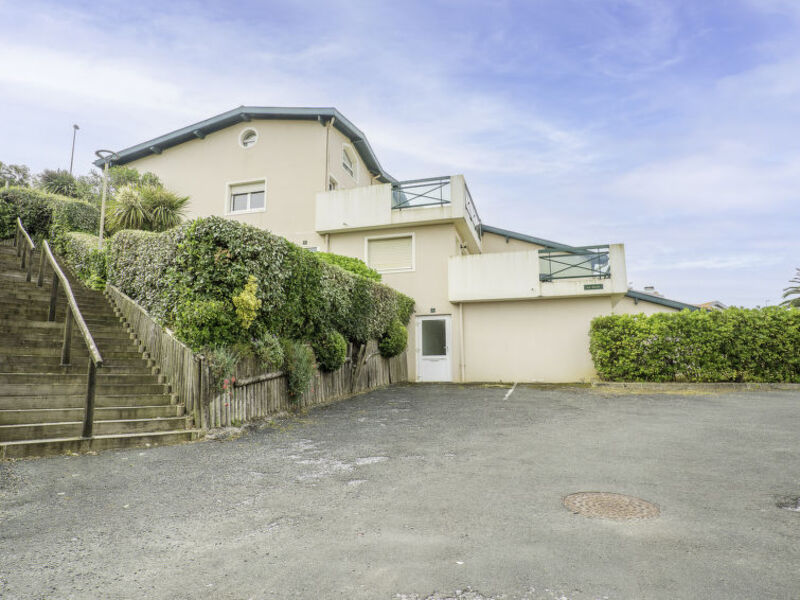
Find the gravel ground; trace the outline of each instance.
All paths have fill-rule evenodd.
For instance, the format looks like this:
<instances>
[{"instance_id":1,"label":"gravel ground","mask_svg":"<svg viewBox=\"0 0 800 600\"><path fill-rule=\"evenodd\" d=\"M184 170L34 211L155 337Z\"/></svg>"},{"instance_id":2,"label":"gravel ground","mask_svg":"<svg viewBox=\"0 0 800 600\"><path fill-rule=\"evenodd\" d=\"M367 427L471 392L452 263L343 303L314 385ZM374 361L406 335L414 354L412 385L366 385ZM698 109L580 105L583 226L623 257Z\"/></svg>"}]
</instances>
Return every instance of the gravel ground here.
<instances>
[{"instance_id":1,"label":"gravel ground","mask_svg":"<svg viewBox=\"0 0 800 600\"><path fill-rule=\"evenodd\" d=\"M0 596L4 598L196 598L247 599L318 598L432 600L651 598L798 598L800 586L800 512L778 508L800 494L800 394L791 391L646 393L604 389L518 386L510 396L500 387L420 385L387 388L279 421L234 440L0 463ZM579 491L604 491L631 495L659 505L660 517L645 520L615 521L574 515L562 505L564 496Z\"/></svg>"}]
</instances>

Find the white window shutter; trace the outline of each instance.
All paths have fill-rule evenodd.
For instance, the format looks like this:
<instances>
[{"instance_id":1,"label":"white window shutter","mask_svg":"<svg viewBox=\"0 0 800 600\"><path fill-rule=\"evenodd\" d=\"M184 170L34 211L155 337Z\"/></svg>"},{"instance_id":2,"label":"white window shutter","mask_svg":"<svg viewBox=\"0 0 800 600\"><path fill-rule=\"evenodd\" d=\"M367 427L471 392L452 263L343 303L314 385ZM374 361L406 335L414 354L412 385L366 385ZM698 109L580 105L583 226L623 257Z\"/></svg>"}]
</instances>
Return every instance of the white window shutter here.
<instances>
[{"instance_id":1,"label":"white window shutter","mask_svg":"<svg viewBox=\"0 0 800 600\"><path fill-rule=\"evenodd\" d=\"M398 270L409 269L413 268L412 259L412 236L405 236L403 237L376 239L368 240L368 256L369 266L374 269L379 271Z\"/></svg>"}]
</instances>

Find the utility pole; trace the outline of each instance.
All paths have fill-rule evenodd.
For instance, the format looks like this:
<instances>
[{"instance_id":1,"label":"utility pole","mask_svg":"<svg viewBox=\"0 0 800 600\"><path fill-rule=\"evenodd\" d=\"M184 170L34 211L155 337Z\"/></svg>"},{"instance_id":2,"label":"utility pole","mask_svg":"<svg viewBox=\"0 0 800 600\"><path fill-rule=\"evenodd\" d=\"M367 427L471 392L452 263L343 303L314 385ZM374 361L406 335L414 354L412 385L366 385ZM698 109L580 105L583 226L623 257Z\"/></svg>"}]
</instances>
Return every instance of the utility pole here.
<instances>
[{"instance_id":1,"label":"utility pole","mask_svg":"<svg viewBox=\"0 0 800 600\"><path fill-rule=\"evenodd\" d=\"M73 135L71 155L69 172L71 176L73 171L74 155L76 136L77 130L79 130L79 126L77 124L73 124Z\"/></svg>"}]
</instances>

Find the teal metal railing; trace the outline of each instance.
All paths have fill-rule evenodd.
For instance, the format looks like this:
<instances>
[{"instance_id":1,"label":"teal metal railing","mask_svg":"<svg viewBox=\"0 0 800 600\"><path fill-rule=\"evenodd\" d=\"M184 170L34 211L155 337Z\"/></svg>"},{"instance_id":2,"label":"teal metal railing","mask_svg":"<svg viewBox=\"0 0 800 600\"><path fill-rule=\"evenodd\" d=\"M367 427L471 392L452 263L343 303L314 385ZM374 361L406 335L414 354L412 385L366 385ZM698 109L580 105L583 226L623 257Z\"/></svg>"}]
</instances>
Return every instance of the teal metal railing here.
<instances>
[{"instance_id":1,"label":"teal metal railing","mask_svg":"<svg viewBox=\"0 0 800 600\"><path fill-rule=\"evenodd\" d=\"M593 278L606 279L611 277L611 273L609 261L609 245L596 245L594 246L576 247L571 251L544 249L539 250L540 281L547 282L561 279L584 278Z\"/></svg>"},{"instance_id":2,"label":"teal metal railing","mask_svg":"<svg viewBox=\"0 0 800 600\"><path fill-rule=\"evenodd\" d=\"M451 191L452 185L450 176L437 177L404 181L393 184L392 189L392 209L400 210L410 208L447 205L452 201ZM464 186L465 206L465 212L477 235L481 237L481 221L470 192L465 182Z\"/></svg>"}]
</instances>

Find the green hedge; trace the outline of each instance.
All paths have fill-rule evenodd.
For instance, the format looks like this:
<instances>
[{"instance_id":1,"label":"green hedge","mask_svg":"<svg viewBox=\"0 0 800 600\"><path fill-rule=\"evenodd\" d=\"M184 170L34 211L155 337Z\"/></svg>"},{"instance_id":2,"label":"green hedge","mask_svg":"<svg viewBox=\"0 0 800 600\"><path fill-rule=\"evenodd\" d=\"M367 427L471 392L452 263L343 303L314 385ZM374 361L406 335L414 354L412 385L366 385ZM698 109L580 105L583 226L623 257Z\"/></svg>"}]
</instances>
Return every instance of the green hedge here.
<instances>
[{"instance_id":1,"label":"green hedge","mask_svg":"<svg viewBox=\"0 0 800 600\"><path fill-rule=\"evenodd\" d=\"M614 381L649 381L656 382L677 381L700 382L800 382L800 309L769 307L761 309L730 308L724 311L687 311L649 315L617 315L594 318L590 330L590 351L597 371L601 378Z\"/></svg>"},{"instance_id":2,"label":"green hedge","mask_svg":"<svg viewBox=\"0 0 800 600\"><path fill-rule=\"evenodd\" d=\"M98 236L86 233L68 232L62 236L58 250L75 275L89 286L95 289L103 289L107 278L106 259L106 253L98 249Z\"/></svg>"},{"instance_id":3,"label":"green hedge","mask_svg":"<svg viewBox=\"0 0 800 600\"><path fill-rule=\"evenodd\" d=\"M0 239L14 238L17 216L21 219L31 237L42 238L47 237L53 245L58 244L65 233L72 231L95 233L99 227L99 210L94 206L84 201L43 191L38 189L21 187L0 188Z\"/></svg>"},{"instance_id":4,"label":"green hedge","mask_svg":"<svg viewBox=\"0 0 800 600\"><path fill-rule=\"evenodd\" d=\"M414 307L413 300L384 285L350 273L275 235L248 225L216 217L194 220L162 234L133 231L119 231L108 243L108 280L168 325L173 325L187 298L193 302L215 300L224 304L226 312L234 311L232 297L240 292L252 274L258 284L256 295L261 302L256 319L248 330L241 328L237 335L243 340L259 339L269 332L284 338L310 341L327 332L337 331L350 341L361 343L381 337L395 318L407 324Z\"/></svg>"},{"instance_id":5,"label":"green hedge","mask_svg":"<svg viewBox=\"0 0 800 600\"><path fill-rule=\"evenodd\" d=\"M343 269L352 273L363 276L374 281L381 281L381 275L376 271L369 267L361 260L357 258L331 253L323 252L317 252L316 256L328 263L338 266Z\"/></svg>"}]
</instances>

